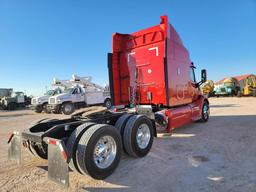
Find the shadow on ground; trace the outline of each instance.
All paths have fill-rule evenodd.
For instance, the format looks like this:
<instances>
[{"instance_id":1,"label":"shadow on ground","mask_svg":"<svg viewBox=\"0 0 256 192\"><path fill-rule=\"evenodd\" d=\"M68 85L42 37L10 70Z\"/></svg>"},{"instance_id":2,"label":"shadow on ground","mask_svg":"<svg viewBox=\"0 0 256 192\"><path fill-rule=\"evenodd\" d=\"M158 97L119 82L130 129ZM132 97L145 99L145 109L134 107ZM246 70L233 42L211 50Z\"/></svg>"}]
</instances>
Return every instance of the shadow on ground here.
<instances>
[{"instance_id":1,"label":"shadow on ground","mask_svg":"<svg viewBox=\"0 0 256 192\"><path fill-rule=\"evenodd\" d=\"M8 118L13 118L23 116L31 115L31 113L22 113L20 114L8 114L0 115L0 118L5 118L3 117Z\"/></svg>"},{"instance_id":2,"label":"shadow on ground","mask_svg":"<svg viewBox=\"0 0 256 192\"><path fill-rule=\"evenodd\" d=\"M220 161L230 151L219 152L217 151L215 156L207 147L211 148L211 146L216 145L221 148L225 143L225 141L230 141L229 132L235 132L237 138L243 138L245 133L251 130L255 132L251 135L256 135L256 115L248 115L244 116L211 116L209 122L205 123L194 123L175 130L173 134L177 136L172 136L168 139L156 139L153 147L149 155L143 158L136 159L125 156L121 161L116 171L104 181L117 186L112 188L97 187L90 187L80 186L78 190L99 191L180 191L225 191L232 190L233 182L232 180L225 179L225 186L222 182L212 179L211 175L217 174L214 171L216 164L219 164L224 167ZM193 158L191 162L203 159L200 163L207 165L204 171L203 166L193 167L189 166L189 154ZM246 181L242 184L236 189L243 191L247 191L250 189ZM232 169L229 171L229 175L239 175L244 174ZM208 135L207 140L208 144L204 146L198 141L207 139L204 135ZM240 143L247 142L247 138L244 140L239 140ZM256 145L256 137L254 140L250 140L255 142L250 145ZM239 160L237 161L237 166L240 167ZM237 149L237 154L242 152ZM249 157L247 161L252 161ZM219 143L215 141L219 139ZM193 177L199 177L194 179ZM190 179L187 178L188 175Z\"/></svg>"},{"instance_id":3,"label":"shadow on ground","mask_svg":"<svg viewBox=\"0 0 256 192\"><path fill-rule=\"evenodd\" d=\"M220 108L233 107L239 107L239 105L235 104L226 104L222 105L210 105L211 108Z\"/></svg>"}]
</instances>

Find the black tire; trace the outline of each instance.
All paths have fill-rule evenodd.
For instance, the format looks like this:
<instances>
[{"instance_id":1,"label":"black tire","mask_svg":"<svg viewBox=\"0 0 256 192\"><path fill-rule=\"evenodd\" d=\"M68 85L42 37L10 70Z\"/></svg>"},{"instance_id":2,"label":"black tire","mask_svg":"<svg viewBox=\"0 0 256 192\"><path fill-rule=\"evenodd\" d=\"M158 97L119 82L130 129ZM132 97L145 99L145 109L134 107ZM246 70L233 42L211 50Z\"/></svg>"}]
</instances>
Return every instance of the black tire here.
<instances>
[{"instance_id":1,"label":"black tire","mask_svg":"<svg viewBox=\"0 0 256 192\"><path fill-rule=\"evenodd\" d=\"M87 122L77 127L72 133L69 137L68 141L66 146L68 150L71 157L69 164L69 166L73 171L77 171L77 172L81 173L81 172L78 167L76 157L76 152L79 141L82 135L87 129L93 125L95 125L95 123Z\"/></svg>"},{"instance_id":2,"label":"black tire","mask_svg":"<svg viewBox=\"0 0 256 192\"><path fill-rule=\"evenodd\" d=\"M48 146L45 144L42 145L38 144L30 143L30 147L29 151L30 149L34 155L38 157L43 159L47 159L48 157Z\"/></svg>"},{"instance_id":3,"label":"black tire","mask_svg":"<svg viewBox=\"0 0 256 192\"><path fill-rule=\"evenodd\" d=\"M252 90L252 93L253 97L256 97L256 89Z\"/></svg>"},{"instance_id":4,"label":"black tire","mask_svg":"<svg viewBox=\"0 0 256 192\"><path fill-rule=\"evenodd\" d=\"M124 135L123 137L124 147L126 151L130 156L135 157L143 157L147 155L151 148L153 143L154 131L154 129L151 120L147 117L143 115L133 115L128 121L124 129ZM136 139L137 132L141 125L144 125L142 124L146 124L149 129L150 136L149 141L145 148L141 148L138 143Z\"/></svg>"},{"instance_id":5,"label":"black tire","mask_svg":"<svg viewBox=\"0 0 256 192\"><path fill-rule=\"evenodd\" d=\"M237 93L237 97L241 97L242 95L241 91L239 90Z\"/></svg>"},{"instance_id":6,"label":"black tire","mask_svg":"<svg viewBox=\"0 0 256 192\"><path fill-rule=\"evenodd\" d=\"M63 114L68 115L72 114L74 112L75 108L73 103L66 103L62 105L62 110Z\"/></svg>"},{"instance_id":7,"label":"black tire","mask_svg":"<svg viewBox=\"0 0 256 192\"><path fill-rule=\"evenodd\" d=\"M51 113L50 112L47 107L48 104L46 103L42 105L42 111L47 114Z\"/></svg>"},{"instance_id":8,"label":"black tire","mask_svg":"<svg viewBox=\"0 0 256 192\"><path fill-rule=\"evenodd\" d=\"M235 90L232 90L232 97L236 96L237 94Z\"/></svg>"},{"instance_id":9,"label":"black tire","mask_svg":"<svg viewBox=\"0 0 256 192\"><path fill-rule=\"evenodd\" d=\"M61 110L56 110L54 111L50 111L54 114L60 114L61 112Z\"/></svg>"},{"instance_id":10,"label":"black tire","mask_svg":"<svg viewBox=\"0 0 256 192\"><path fill-rule=\"evenodd\" d=\"M85 131L80 140L77 148L76 157L79 169L83 174L87 174L91 176L92 178L97 179L103 179L107 177L112 174L118 165L120 161L122 150L122 145L121 136L117 129L114 127L110 125L102 124L98 124L91 127ZM104 168L99 167L94 161L94 150L98 141L105 136L109 137L114 140L115 145L116 153L113 160L112 160L111 164Z\"/></svg>"},{"instance_id":11,"label":"black tire","mask_svg":"<svg viewBox=\"0 0 256 192\"><path fill-rule=\"evenodd\" d=\"M34 111L37 113L41 113L43 110L42 106L36 106Z\"/></svg>"},{"instance_id":12,"label":"black tire","mask_svg":"<svg viewBox=\"0 0 256 192\"><path fill-rule=\"evenodd\" d=\"M106 98L108 99L105 99L104 104L104 106L108 109L110 109L112 107L112 103L110 98Z\"/></svg>"},{"instance_id":13,"label":"black tire","mask_svg":"<svg viewBox=\"0 0 256 192\"><path fill-rule=\"evenodd\" d=\"M209 110L209 108L210 110L209 105L207 101L204 101L203 105L201 111L202 109L201 120L199 121L203 122L207 122L209 118L210 113Z\"/></svg>"},{"instance_id":14,"label":"black tire","mask_svg":"<svg viewBox=\"0 0 256 192\"><path fill-rule=\"evenodd\" d=\"M128 113L124 114L116 121L115 126L119 132L122 138L123 143L124 141L124 129L127 123L127 122L129 119L133 114L129 114ZM124 152L127 153L124 147L123 148Z\"/></svg>"},{"instance_id":15,"label":"black tire","mask_svg":"<svg viewBox=\"0 0 256 192\"><path fill-rule=\"evenodd\" d=\"M33 156L37 156L35 153L35 152L30 143L30 141L27 141L27 148L31 155L32 153Z\"/></svg>"},{"instance_id":16,"label":"black tire","mask_svg":"<svg viewBox=\"0 0 256 192\"><path fill-rule=\"evenodd\" d=\"M10 110L15 110L17 106L16 107L16 103L12 103L14 102L10 103L7 105L7 109Z\"/></svg>"}]
</instances>

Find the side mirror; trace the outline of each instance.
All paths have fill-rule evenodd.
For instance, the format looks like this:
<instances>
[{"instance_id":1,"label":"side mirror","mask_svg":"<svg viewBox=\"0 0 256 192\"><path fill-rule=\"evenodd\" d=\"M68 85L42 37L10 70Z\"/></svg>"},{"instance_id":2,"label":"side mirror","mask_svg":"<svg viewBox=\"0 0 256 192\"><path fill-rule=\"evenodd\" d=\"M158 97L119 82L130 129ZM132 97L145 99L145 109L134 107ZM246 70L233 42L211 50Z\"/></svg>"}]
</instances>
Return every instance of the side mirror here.
<instances>
[{"instance_id":1,"label":"side mirror","mask_svg":"<svg viewBox=\"0 0 256 192\"><path fill-rule=\"evenodd\" d=\"M207 81L207 73L206 69L202 69L201 72L201 83L203 83Z\"/></svg>"}]
</instances>

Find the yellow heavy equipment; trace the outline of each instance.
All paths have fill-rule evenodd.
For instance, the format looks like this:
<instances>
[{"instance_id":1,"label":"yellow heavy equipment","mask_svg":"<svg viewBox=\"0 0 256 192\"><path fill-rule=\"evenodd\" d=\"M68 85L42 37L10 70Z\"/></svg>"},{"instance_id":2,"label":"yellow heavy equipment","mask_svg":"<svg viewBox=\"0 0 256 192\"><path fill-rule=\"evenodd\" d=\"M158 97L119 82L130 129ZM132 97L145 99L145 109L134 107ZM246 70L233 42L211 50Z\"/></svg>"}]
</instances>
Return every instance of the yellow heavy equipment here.
<instances>
[{"instance_id":1,"label":"yellow heavy equipment","mask_svg":"<svg viewBox=\"0 0 256 192\"><path fill-rule=\"evenodd\" d=\"M212 96L214 95L214 82L212 80L208 80L200 86L200 88L201 92L205 95Z\"/></svg>"},{"instance_id":2,"label":"yellow heavy equipment","mask_svg":"<svg viewBox=\"0 0 256 192\"><path fill-rule=\"evenodd\" d=\"M256 97L256 76L252 74L246 74L248 75L244 75L235 77L239 83L240 87L240 91L238 95L239 96L252 96Z\"/></svg>"}]
</instances>

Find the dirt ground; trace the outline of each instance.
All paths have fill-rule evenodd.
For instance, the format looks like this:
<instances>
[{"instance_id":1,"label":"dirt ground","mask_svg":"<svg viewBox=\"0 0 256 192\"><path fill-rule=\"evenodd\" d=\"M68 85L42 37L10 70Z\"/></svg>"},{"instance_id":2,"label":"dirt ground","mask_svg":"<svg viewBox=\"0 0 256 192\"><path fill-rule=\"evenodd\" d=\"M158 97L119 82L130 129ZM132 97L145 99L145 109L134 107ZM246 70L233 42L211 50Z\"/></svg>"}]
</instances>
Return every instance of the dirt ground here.
<instances>
[{"instance_id":1,"label":"dirt ground","mask_svg":"<svg viewBox=\"0 0 256 192\"><path fill-rule=\"evenodd\" d=\"M8 146L6 142L9 133L15 130L20 131L28 126L33 122L42 118L50 117L53 118L63 118L63 115L55 115L37 114L28 110L21 110L13 112L0 112L0 191L41 191L140 191L169 191L182 192L191 191L242 192L256 192L256 98L211 98L211 117L207 123L194 123L176 130L171 137L159 138L155 139L151 152L145 157L140 159L136 159L124 156L115 172L109 177L103 181L94 180L88 176L83 176L70 171L70 187L65 189L52 182L47 179L47 161L36 158L24 150L23 155L24 162L20 167L14 163L7 160L7 150Z\"/></svg>"}]
</instances>

